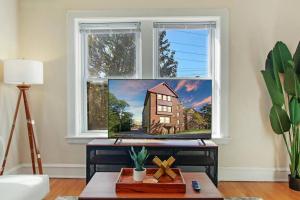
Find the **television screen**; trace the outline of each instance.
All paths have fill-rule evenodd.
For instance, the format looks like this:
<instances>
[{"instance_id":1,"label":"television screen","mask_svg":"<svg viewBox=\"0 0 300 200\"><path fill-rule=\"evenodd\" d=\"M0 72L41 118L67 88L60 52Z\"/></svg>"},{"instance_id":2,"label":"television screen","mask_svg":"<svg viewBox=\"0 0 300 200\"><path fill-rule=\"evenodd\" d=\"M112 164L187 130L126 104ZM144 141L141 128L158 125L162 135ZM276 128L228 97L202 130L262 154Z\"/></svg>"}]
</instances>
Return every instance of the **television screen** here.
<instances>
[{"instance_id":1,"label":"television screen","mask_svg":"<svg viewBox=\"0 0 300 200\"><path fill-rule=\"evenodd\" d=\"M188 139L200 139L211 138L212 118L212 84L211 80L187 80L171 79L167 80L157 79L147 79L142 80L138 79L130 80L109 80L108 85L109 90L108 113L108 129L110 138L143 138Z\"/></svg>"}]
</instances>

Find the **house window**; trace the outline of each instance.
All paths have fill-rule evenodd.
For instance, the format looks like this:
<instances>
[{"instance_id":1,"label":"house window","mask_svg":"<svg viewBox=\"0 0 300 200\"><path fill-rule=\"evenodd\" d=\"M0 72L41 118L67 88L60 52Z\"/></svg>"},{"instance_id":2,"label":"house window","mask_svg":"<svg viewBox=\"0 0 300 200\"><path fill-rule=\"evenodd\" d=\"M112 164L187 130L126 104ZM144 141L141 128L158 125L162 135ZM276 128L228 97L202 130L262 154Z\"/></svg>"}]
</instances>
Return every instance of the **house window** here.
<instances>
[{"instance_id":1,"label":"house window","mask_svg":"<svg viewBox=\"0 0 300 200\"><path fill-rule=\"evenodd\" d=\"M174 12L167 10L165 12L152 10L152 17L142 11L123 12L124 16L117 11L98 12L79 12L73 11L68 13L68 74L68 129L68 138L79 137L104 137L107 132L107 95L107 78L177 78L181 79L190 78L209 79L213 81L213 137L228 137L228 95L228 61L229 55L228 46L228 10L207 10L203 13L197 9L183 9L182 11L178 10L178 16L174 16ZM157 95L157 99L161 99L165 101L172 101L172 96ZM167 39L170 47L165 43Z\"/></svg>"},{"instance_id":2,"label":"house window","mask_svg":"<svg viewBox=\"0 0 300 200\"><path fill-rule=\"evenodd\" d=\"M154 22L155 38L154 44L155 60L155 78L172 79L172 78L181 79L195 79L212 80L213 89L211 98L213 99L212 104L212 133L213 137L220 137L221 133L220 124L221 123L220 119L221 117L220 112L221 108L220 93L220 38L220 31L217 26L217 22L212 20L213 21L191 22ZM177 105L177 111L181 108Z\"/></svg>"},{"instance_id":3,"label":"house window","mask_svg":"<svg viewBox=\"0 0 300 200\"><path fill-rule=\"evenodd\" d=\"M172 112L172 108L168 106L167 109L168 112Z\"/></svg>"},{"instance_id":4,"label":"house window","mask_svg":"<svg viewBox=\"0 0 300 200\"><path fill-rule=\"evenodd\" d=\"M170 117L160 117L160 123L170 123Z\"/></svg>"},{"instance_id":5,"label":"house window","mask_svg":"<svg viewBox=\"0 0 300 200\"><path fill-rule=\"evenodd\" d=\"M186 22L154 23L154 28L155 28L157 49L156 48L157 56L157 63L156 76L161 78L165 77L206 78L210 78L211 76L214 57L214 38L216 23L214 22L207 21L205 22Z\"/></svg>"},{"instance_id":6,"label":"house window","mask_svg":"<svg viewBox=\"0 0 300 200\"><path fill-rule=\"evenodd\" d=\"M103 133L107 132L107 113L108 99L107 78L138 78L139 74L139 70L137 66L139 66L140 34L140 23L81 23L79 26L80 31L81 43L80 47L81 51L82 81L82 103L81 108L82 112L81 129L81 133Z\"/></svg>"},{"instance_id":7,"label":"house window","mask_svg":"<svg viewBox=\"0 0 300 200\"><path fill-rule=\"evenodd\" d=\"M163 111L166 112L167 112L167 106L163 106Z\"/></svg>"},{"instance_id":8,"label":"house window","mask_svg":"<svg viewBox=\"0 0 300 200\"><path fill-rule=\"evenodd\" d=\"M165 117L165 123L170 123L170 117Z\"/></svg>"},{"instance_id":9,"label":"house window","mask_svg":"<svg viewBox=\"0 0 300 200\"><path fill-rule=\"evenodd\" d=\"M162 111L162 106L158 105L158 109L156 110L161 111Z\"/></svg>"},{"instance_id":10,"label":"house window","mask_svg":"<svg viewBox=\"0 0 300 200\"><path fill-rule=\"evenodd\" d=\"M180 123L180 121L178 119L177 122L178 126Z\"/></svg>"},{"instance_id":11,"label":"house window","mask_svg":"<svg viewBox=\"0 0 300 200\"><path fill-rule=\"evenodd\" d=\"M171 96L167 96L167 100L170 101L171 101Z\"/></svg>"},{"instance_id":12,"label":"house window","mask_svg":"<svg viewBox=\"0 0 300 200\"><path fill-rule=\"evenodd\" d=\"M181 116L179 115L181 114L177 113L177 117Z\"/></svg>"},{"instance_id":13,"label":"house window","mask_svg":"<svg viewBox=\"0 0 300 200\"><path fill-rule=\"evenodd\" d=\"M170 123L170 117L160 117L160 123Z\"/></svg>"},{"instance_id":14,"label":"house window","mask_svg":"<svg viewBox=\"0 0 300 200\"><path fill-rule=\"evenodd\" d=\"M157 94L157 99L160 99L158 100L162 99L162 95L161 94Z\"/></svg>"}]
</instances>

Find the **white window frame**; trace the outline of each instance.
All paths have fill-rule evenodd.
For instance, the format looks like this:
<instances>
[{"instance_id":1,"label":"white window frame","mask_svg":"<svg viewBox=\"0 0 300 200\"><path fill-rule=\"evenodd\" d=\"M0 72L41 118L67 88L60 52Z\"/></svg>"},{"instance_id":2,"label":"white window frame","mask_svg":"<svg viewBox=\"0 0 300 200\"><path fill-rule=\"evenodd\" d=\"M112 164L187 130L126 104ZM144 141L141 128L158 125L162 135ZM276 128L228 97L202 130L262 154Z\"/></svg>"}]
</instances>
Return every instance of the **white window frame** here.
<instances>
[{"instance_id":1,"label":"white window frame","mask_svg":"<svg viewBox=\"0 0 300 200\"><path fill-rule=\"evenodd\" d=\"M216 43L215 47L216 51L215 57L213 89L213 105L214 109L213 114L213 138L220 143L227 143L229 140L228 118L229 104L228 105L229 81L229 41L228 37L229 21L228 9L149 9L140 9L138 10L129 10L87 11L69 11L67 15L68 31L68 78L68 97L67 99L68 111L67 115L68 119L68 124L67 139L72 143L85 143L95 138L107 138L107 133L101 134L97 133L93 134L83 134L79 128L81 112L79 108L82 102L80 93L81 83L80 60L78 54L80 50L78 43L78 23L87 22L101 23L108 22L141 22L141 38L142 48L140 53L142 70L140 72L142 78L156 78L155 73L155 63L154 40L148 39L153 37L153 22L183 22L216 21Z\"/></svg>"}]
</instances>

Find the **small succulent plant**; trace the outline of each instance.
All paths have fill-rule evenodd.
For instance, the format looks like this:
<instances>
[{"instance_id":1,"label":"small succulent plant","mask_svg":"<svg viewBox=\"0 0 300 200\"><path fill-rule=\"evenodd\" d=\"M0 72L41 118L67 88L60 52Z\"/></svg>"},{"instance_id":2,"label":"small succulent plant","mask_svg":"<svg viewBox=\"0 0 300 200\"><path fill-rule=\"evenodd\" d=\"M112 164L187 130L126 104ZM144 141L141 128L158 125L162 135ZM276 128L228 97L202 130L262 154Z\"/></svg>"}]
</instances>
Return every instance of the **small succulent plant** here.
<instances>
[{"instance_id":1,"label":"small succulent plant","mask_svg":"<svg viewBox=\"0 0 300 200\"><path fill-rule=\"evenodd\" d=\"M134 161L135 169L137 171L142 171L144 170L144 166L145 162L147 159L149 155L149 154L146 148L144 147L142 147L141 151L140 151L136 153L135 149L132 147L131 146L131 151L129 151L130 156L133 161Z\"/></svg>"}]
</instances>

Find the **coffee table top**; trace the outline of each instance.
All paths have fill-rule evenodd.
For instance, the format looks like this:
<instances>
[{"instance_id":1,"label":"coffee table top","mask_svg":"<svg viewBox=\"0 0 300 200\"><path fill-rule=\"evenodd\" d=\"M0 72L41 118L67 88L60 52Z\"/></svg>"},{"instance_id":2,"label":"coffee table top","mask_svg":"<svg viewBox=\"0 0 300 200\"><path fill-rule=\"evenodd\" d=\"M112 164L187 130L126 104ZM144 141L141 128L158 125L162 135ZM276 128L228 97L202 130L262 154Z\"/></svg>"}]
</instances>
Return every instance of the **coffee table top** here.
<instances>
[{"instance_id":1,"label":"coffee table top","mask_svg":"<svg viewBox=\"0 0 300 200\"><path fill-rule=\"evenodd\" d=\"M187 188L186 189L186 193L132 193L115 193L115 185L119 172L96 172L79 197L79 200L96 199L100 200L109 199L111 200L116 199L136 200L137 199L154 199L159 200L172 199L176 199L197 200L195 199L204 200L223 200L222 194L218 190L205 173L191 172L183 173ZM196 180L200 182L201 188L201 192L195 192L191 185L192 180Z\"/></svg>"}]
</instances>

